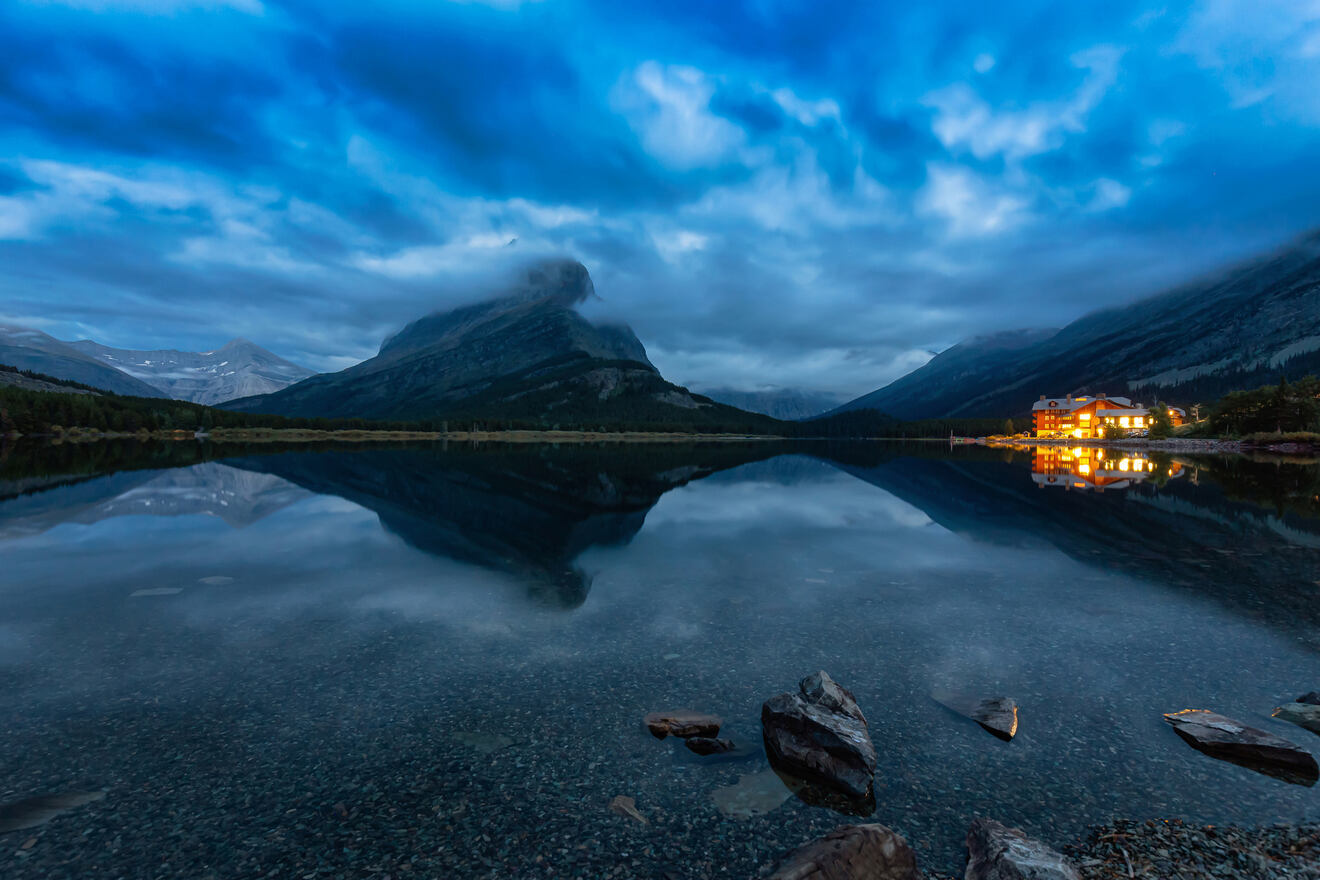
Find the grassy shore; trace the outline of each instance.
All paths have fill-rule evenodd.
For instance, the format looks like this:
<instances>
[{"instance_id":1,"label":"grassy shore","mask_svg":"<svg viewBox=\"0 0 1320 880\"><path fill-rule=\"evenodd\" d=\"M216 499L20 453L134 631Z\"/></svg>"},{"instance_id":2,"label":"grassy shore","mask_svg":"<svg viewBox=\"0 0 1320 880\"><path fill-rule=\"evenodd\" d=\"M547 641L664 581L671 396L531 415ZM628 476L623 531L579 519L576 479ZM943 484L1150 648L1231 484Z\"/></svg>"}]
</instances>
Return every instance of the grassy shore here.
<instances>
[{"instance_id":1,"label":"grassy shore","mask_svg":"<svg viewBox=\"0 0 1320 880\"><path fill-rule=\"evenodd\" d=\"M680 443L684 442L778 440L785 439L772 435L722 434L634 431L620 432L547 430L467 431L435 432L420 431L267 429L257 428L225 428L199 434L189 431L168 431L123 433L78 429L67 430L44 438L57 443L79 443L126 439L176 441L212 440L218 442L269 443L307 443L340 442L347 443L416 442L596 443L603 442L658 443Z\"/></svg>"}]
</instances>

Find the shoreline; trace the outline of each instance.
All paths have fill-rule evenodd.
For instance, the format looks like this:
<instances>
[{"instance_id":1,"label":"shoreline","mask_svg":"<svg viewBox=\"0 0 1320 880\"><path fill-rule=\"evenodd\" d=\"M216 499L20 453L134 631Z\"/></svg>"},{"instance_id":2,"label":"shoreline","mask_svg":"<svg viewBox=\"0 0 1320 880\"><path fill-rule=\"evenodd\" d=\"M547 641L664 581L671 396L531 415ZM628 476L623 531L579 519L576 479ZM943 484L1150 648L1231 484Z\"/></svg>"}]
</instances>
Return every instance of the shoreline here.
<instances>
[{"instance_id":1,"label":"shoreline","mask_svg":"<svg viewBox=\"0 0 1320 880\"><path fill-rule=\"evenodd\" d=\"M1057 846L1084 880L1130 880L1134 877L1170 878L1215 876L1237 880L1274 880L1281 877L1315 877L1320 863L1320 822L1304 821L1256 826L1201 824L1175 819L1117 819L1090 827L1082 840ZM961 880L962 874L926 868L923 873L928 880Z\"/></svg>"},{"instance_id":2,"label":"shoreline","mask_svg":"<svg viewBox=\"0 0 1320 880\"><path fill-rule=\"evenodd\" d=\"M977 442L987 446L999 448L1010 447L1053 446L1069 448L1077 446L1174 452L1238 453L1252 451L1281 451L1271 446L1247 445L1244 441L1210 438L1168 438L1164 439L1130 438L1115 440L1065 438L1061 439L1043 438L978 438ZM1298 451L1311 451L1305 448Z\"/></svg>"},{"instance_id":3,"label":"shoreline","mask_svg":"<svg viewBox=\"0 0 1320 880\"><path fill-rule=\"evenodd\" d=\"M243 429L216 429L209 432L174 431L138 432L71 431L58 434L36 435L2 435L3 440L39 440L58 445L120 440L150 440L175 442L198 441L264 443L301 443L324 442L360 443L377 442L499 442L522 443L648 442L653 443L777 441L796 439L777 435L722 434L631 431L610 432L550 430L455 431L443 432L369 430Z\"/></svg>"}]
</instances>

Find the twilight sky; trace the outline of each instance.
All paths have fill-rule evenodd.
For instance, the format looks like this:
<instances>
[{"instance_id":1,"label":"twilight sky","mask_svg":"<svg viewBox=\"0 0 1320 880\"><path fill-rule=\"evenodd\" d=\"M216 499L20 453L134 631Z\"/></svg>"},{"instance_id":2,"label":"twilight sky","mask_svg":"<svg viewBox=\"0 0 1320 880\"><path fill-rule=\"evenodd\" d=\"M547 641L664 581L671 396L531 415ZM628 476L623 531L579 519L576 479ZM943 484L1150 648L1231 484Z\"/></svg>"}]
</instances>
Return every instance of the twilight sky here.
<instances>
[{"instance_id":1,"label":"twilight sky","mask_svg":"<svg viewBox=\"0 0 1320 880\"><path fill-rule=\"evenodd\" d=\"M899 2L580 2L576 0L4 0L0 5L0 321L123 347L205 350L242 335L317 370L337 369L374 354L381 339L408 319L476 297L515 259L567 253L588 265L603 301L591 309L630 322L667 378L697 387L782 385L858 394L880 386L964 337L991 330L1063 324L1096 307L1122 302L1282 243L1320 221L1320 0L946 4Z\"/></svg>"}]
</instances>

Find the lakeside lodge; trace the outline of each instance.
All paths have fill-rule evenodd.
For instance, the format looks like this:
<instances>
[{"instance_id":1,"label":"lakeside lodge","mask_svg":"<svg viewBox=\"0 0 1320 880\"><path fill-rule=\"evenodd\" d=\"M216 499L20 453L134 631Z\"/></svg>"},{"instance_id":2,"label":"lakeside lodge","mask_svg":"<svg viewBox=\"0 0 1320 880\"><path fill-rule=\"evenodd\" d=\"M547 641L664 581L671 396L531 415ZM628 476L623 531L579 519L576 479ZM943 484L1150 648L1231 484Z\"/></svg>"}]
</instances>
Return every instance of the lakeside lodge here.
<instances>
[{"instance_id":1,"label":"lakeside lodge","mask_svg":"<svg viewBox=\"0 0 1320 880\"><path fill-rule=\"evenodd\" d=\"M1032 406L1035 436L1043 438L1063 438L1092 439L1101 437L1102 428L1113 427L1121 431L1138 432L1146 430L1151 424L1149 409L1124 397L1109 397L1105 394L1098 394L1092 397L1068 395L1064 398L1049 398L1044 395ZM1178 408L1169 408L1169 415L1174 426L1185 424L1186 418L1184 411Z\"/></svg>"}]
</instances>

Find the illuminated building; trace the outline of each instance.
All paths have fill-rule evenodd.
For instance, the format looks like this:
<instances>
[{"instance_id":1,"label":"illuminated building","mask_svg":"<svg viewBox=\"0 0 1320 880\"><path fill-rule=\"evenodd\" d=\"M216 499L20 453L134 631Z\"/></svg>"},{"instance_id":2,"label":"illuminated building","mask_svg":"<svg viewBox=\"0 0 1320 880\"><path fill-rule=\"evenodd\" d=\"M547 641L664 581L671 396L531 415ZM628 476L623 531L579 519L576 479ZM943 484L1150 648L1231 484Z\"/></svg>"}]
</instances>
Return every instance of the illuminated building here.
<instances>
[{"instance_id":1,"label":"illuminated building","mask_svg":"<svg viewBox=\"0 0 1320 880\"><path fill-rule=\"evenodd\" d=\"M1120 434L1132 431L1143 431L1151 426L1151 418L1149 410L1125 397L1109 397L1103 393L1092 397L1070 395L1065 398L1048 398L1043 395L1033 406L1034 431L1037 437L1091 439L1099 437L1102 427L1115 427ZM1183 409L1172 407L1167 410L1173 426L1182 425L1186 419Z\"/></svg>"}]
</instances>

